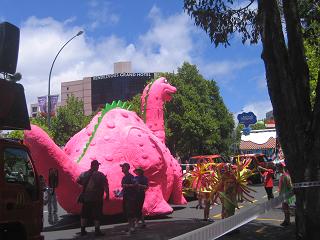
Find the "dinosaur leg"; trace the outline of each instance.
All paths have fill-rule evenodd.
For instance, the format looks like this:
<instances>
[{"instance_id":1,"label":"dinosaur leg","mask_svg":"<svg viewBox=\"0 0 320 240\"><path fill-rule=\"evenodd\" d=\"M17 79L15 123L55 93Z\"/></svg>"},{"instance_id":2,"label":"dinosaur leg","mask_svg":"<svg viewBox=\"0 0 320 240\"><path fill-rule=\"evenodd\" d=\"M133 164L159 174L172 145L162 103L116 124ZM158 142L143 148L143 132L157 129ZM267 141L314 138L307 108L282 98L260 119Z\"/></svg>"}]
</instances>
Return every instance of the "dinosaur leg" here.
<instances>
[{"instance_id":1,"label":"dinosaur leg","mask_svg":"<svg viewBox=\"0 0 320 240\"><path fill-rule=\"evenodd\" d=\"M147 192L146 190L146 195L144 203L143 210L144 215L154 216L155 215L164 215L169 214L173 212L173 210L163 197L163 196L160 185L156 185L148 188Z\"/></svg>"},{"instance_id":2,"label":"dinosaur leg","mask_svg":"<svg viewBox=\"0 0 320 240\"><path fill-rule=\"evenodd\" d=\"M173 187L172 196L171 196L173 204L177 204L178 205L183 204L181 205L187 204L187 202L184 197L182 191L182 177L179 175L175 173L174 174L174 182Z\"/></svg>"}]
</instances>

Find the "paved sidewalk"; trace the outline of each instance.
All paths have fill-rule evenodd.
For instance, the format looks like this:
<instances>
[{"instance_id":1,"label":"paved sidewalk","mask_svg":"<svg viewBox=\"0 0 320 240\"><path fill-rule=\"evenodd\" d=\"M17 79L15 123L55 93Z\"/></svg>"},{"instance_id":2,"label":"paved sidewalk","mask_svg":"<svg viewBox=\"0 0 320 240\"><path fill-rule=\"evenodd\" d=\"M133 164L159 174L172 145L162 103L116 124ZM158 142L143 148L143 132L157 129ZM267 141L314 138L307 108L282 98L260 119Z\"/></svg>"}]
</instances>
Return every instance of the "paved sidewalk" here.
<instances>
[{"instance_id":1,"label":"paved sidewalk","mask_svg":"<svg viewBox=\"0 0 320 240\"><path fill-rule=\"evenodd\" d=\"M280 240L290 240L295 239L295 226L294 217L291 217L291 225L287 227L280 226L281 223L284 216L280 208L276 208L261 216L255 220L247 224L240 227L239 229L239 233L229 234L219 238L219 240L229 240L233 239L246 240L271 240L275 239Z\"/></svg>"},{"instance_id":2,"label":"paved sidewalk","mask_svg":"<svg viewBox=\"0 0 320 240\"><path fill-rule=\"evenodd\" d=\"M94 227L87 228L88 236L82 238L79 234L80 228L80 221L79 216L71 215L60 209L59 216L59 222L53 226L48 225L46 221L47 215L45 215L45 228L43 234L46 240L90 239L124 240L128 239L147 240L151 239L160 240L166 240L203 227L212 223L200 220L203 218L203 210L196 209L197 201L190 201L187 205L183 206L176 205L172 205L174 212L167 216L147 219L147 229L138 229L132 236L128 236L126 232L127 226L126 221L122 215L105 216L101 228L105 235L105 237L95 238L94 233ZM284 216L280 207L272 209L257 219L244 225L239 228L240 232L237 234L231 234L220 237L219 239L226 240L235 239L243 240L250 239L264 240L271 239L288 240L295 239L295 224L293 223L288 227L285 228L280 226ZM246 211L248 207L268 201L263 186L255 186L254 187L255 200L251 203L245 202L239 204L240 209L236 210L236 214ZM210 217L219 223L221 216L221 204L213 207L210 211ZM291 217L292 222L295 217Z\"/></svg>"},{"instance_id":3,"label":"paved sidewalk","mask_svg":"<svg viewBox=\"0 0 320 240\"><path fill-rule=\"evenodd\" d=\"M169 239L202 227L211 223L196 219L191 218L187 219L169 217L167 218L147 221L147 228L143 229L138 228L136 232L129 237L126 232L127 224L125 223L106 225L102 226L101 229L107 235L97 238L94 235L94 228L90 227L87 229L88 235L84 237L79 236L79 228L60 231L56 231L44 233L46 240L84 239L85 240L90 239L123 240L131 239L144 240L164 240ZM264 240L270 239L289 240L295 238L295 226L294 222L288 227L281 227L280 224L282 222L283 214L281 209L277 208L272 210L255 220L239 228L240 232L239 233L229 234L219 238L219 239L224 240L236 239L243 240L257 240L255 239Z\"/></svg>"}]
</instances>

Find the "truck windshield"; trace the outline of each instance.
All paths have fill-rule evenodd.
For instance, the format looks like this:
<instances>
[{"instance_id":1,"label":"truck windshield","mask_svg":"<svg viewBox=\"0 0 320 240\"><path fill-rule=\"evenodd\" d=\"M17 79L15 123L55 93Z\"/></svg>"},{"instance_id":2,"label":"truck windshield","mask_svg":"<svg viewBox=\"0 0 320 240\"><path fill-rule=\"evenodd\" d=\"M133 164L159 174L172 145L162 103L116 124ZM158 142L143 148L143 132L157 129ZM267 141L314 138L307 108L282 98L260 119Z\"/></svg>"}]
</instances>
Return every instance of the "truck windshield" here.
<instances>
[{"instance_id":1,"label":"truck windshield","mask_svg":"<svg viewBox=\"0 0 320 240\"><path fill-rule=\"evenodd\" d=\"M26 190L30 196L32 200L37 200L37 188L35 174L28 152L20 148L8 147L4 149L4 161L5 181L9 184L20 184L25 186Z\"/></svg>"}]
</instances>

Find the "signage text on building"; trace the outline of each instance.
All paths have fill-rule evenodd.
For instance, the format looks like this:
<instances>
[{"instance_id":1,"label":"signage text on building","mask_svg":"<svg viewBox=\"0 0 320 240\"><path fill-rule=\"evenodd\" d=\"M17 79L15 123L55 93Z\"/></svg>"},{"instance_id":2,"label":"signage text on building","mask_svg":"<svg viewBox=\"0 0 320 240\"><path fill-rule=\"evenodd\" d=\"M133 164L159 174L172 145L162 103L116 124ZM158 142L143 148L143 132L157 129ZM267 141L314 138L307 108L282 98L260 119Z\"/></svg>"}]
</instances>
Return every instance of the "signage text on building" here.
<instances>
[{"instance_id":1,"label":"signage text on building","mask_svg":"<svg viewBox=\"0 0 320 240\"><path fill-rule=\"evenodd\" d=\"M107 79L111 78L122 77L153 77L153 73L148 72L146 73L118 73L103 75L97 76L93 76L92 79L93 80Z\"/></svg>"}]
</instances>

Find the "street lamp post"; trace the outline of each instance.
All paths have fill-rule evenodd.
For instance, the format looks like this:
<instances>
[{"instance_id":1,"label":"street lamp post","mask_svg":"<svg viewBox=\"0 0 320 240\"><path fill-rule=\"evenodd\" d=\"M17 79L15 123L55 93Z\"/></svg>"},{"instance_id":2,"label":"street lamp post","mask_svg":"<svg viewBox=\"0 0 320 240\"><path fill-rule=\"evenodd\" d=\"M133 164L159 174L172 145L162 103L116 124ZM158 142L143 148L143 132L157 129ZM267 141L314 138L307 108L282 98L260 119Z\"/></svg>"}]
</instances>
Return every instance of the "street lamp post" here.
<instances>
[{"instance_id":1,"label":"street lamp post","mask_svg":"<svg viewBox=\"0 0 320 240\"><path fill-rule=\"evenodd\" d=\"M83 31L79 31L79 32L66 42L60 49L56 55L51 66L49 74L48 85L48 128L50 129L51 107L50 90L50 83L52 70L55 62L58 56L65 46L75 38L80 35L83 34Z\"/></svg>"}]
</instances>

